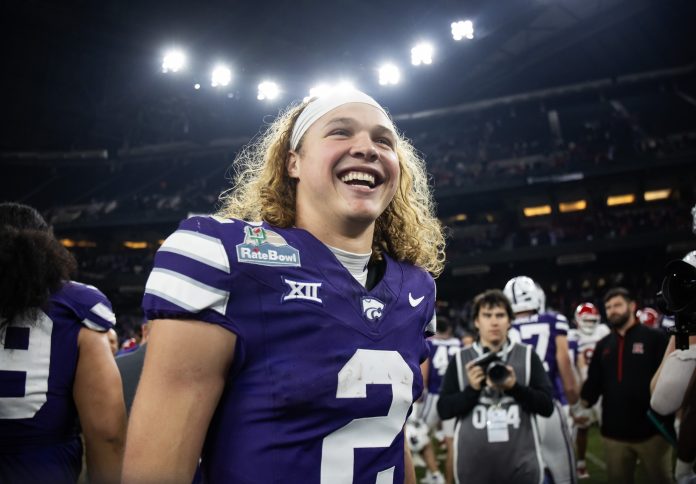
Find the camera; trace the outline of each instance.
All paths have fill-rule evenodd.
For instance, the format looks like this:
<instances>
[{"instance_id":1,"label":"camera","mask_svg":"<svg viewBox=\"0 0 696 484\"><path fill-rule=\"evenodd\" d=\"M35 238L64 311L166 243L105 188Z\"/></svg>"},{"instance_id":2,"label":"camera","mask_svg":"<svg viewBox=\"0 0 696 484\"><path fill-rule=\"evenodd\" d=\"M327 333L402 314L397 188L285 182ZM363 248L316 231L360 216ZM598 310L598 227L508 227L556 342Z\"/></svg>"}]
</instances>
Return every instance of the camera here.
<instances>
[{"instance_id":1,"label":"camera","mask_svg":"<svg viewBox=\"0 0 696 484\"><path fill-rule=\"evenodd\" d=\"M675 335L676 349L685 350L689 348L689 335L696 334L696 251L692 251L681 260L672 261L666 267L666 275L663 280L661 290L658 294L662 299L660 306L665 314L673 314L675 318L675 326L672 331ZM692 219L692 231L696 236L696 205L691 209Z\"/></svg>"},{"instance_id":2,"label":"camera","mask_svg":"<svg viewBox=\"0 0 696 484\"><path fill-rule=\"evenodd\" d=\"M483 369L487 376L494 385L499 386L510 376L510 372L498 354L499 353L487 352L473 360L472 359L473 365L479 366Z\"/></svg>"},{"instance_id":3,"label":"camera","mask_svg":"<svg viewBox=\"0 0 696 484\"><path fill-rule=\"evenodd\" d=\"M667 274L663 281L660 294L664 301L663 307L666 313L675 314L675 327L673 331L675 335L677 349L689 349L688 338L690 334L696 334L696 267L683 260L677 260L669 263L666 268Z\"/></svg>"}]
</instances>

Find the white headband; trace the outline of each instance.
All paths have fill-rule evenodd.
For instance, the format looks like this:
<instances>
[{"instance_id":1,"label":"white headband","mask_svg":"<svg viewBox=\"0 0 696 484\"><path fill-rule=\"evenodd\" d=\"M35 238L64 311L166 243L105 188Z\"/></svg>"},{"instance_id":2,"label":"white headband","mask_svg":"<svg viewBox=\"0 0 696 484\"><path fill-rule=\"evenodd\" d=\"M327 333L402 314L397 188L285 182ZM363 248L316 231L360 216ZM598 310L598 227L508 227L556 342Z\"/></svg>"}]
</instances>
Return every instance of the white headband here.
<instances>
[{"instance_id":1,"label":"white headband","mask_svg":"<svg viewBox=\"0 0 696 484\"><path fill-rule=\"evenodd\" d=\"M361 103L370 105L375 107L384 113L387 118L391 121L384 108L371 97L361 91L353 90L347 91L335 91L311 101L302 112L299 116L294 126L290 141L291 149L295 150L304 134L317 120L330 111L342 105L350 103Z\"/></svg>"}]
</instances>

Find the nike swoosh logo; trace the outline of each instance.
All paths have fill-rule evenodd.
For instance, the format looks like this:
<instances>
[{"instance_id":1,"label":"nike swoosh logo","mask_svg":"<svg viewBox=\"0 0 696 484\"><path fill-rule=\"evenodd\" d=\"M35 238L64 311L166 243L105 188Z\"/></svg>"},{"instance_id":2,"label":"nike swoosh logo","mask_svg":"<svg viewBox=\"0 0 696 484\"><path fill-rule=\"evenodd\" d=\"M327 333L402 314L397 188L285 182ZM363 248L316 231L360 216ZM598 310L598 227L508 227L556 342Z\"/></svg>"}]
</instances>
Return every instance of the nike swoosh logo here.
<instances>
[{"instance_id":1,"label":"nike swoosh logo","mask_svg":"<svg viewBox=\"0 0 696 484\"><path fill-rule=\"evenodd\" d=\"M423 301L424 297L425 296L422 296L418 298L413 298L412 294L409 292L408 296L410 305L415 308L416 307Z\"/></svg>"}]
</instances>

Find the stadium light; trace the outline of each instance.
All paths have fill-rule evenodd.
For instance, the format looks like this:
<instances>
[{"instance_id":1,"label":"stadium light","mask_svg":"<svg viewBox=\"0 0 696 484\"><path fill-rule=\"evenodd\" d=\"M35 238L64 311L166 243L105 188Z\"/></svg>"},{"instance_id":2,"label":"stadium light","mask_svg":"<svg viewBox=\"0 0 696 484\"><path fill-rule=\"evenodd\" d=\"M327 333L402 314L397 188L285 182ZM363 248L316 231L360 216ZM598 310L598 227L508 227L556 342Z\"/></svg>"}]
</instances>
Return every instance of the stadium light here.
<instances>
[{"instance_id":1,"label":"stadium light","mask_svg":"<svg viewBox=\"0 0 696 484\"><path fill-rule=\"evenodd\" d=\"M378 71L379 75L379 85L395 85L399 83L400 79L400 72L397 66L390 63L388 63L381 66Z\"/></svg>"},{"instance_id":2,"label":"stadium light","mask_svg":"<svg viewBox=\"0 0 696 484\"><path fill-rule=\"evenodd\" d=\"M542 205L540 206L525 207L523 210L525 216L530 217L541 216L551 214L552 210L551 205Z\"/></svg>"},{"instance_id":3,"label":"stadium light","mask_svg":"<svg viewBox=\"0 0 696 484\"><path fill-rule=\"evenodd\" d=\"M327 94L330 90L328 85L323 83L314 86L309 89L309 95L303 99L305 102L314 97L320 97Z\"/></svg>"},{"instance_id":4,"label":"stadium light","mask_svg":"<svg viewBox=\"0 0 696 484\"><path fill-rule=\"evenodd\" d=\"M280 91L279 86L275 82L269 81L262 81L258 86L258 91L257 100L272 100L276 99L279 95Z\"/></svg>"},{"instance_id":5,"label":"stadium light","mask_svg":"<svg viewBox=\"0 0 696 484\"><path fill-rule=\"evenodd\" d=\"M195 90L199 90L201 87L200 83L196 83L195 85L194 83L194 88Z\"/></svg>"},{"instance_id":6,"label":"stadium light","mask_svg":"<svg viewBox=\"0 0 696 484\"><path fill-rule=\"evenodd\" d=\"M586 200L583 199L574 201L567 202L563 202L559 203L559 209L561 213L566 213L585 210L587 208L587 204Z\"/></svg>"},{"instance_id":7,"label":"stadium light","mask_svg":"<svg viewBox=\"0 0 696 484\"><path fill-rule=\"evenodd\" d=\"M345 92L357 90L353 82L349 80L340 80L333 88L333 90L335 90L339 92Z\"/></svg>"},{"instance_id":8,"label":"stadium light","mask_svg":"<svg viewBox=\"0 0 696 484\"><path fill-rule=\"evenodd\" d=\"M168 73L170 72L175 73L185 68L187 60L186 55L182 50L178 49L172 49L167 51L166 51L162 59L161 68L163 73Z\"/></svg>"},{"instance_id":9,"label":"stadium light","mask_svg":"<svg viewBox=\"0 0 696 484\"><path fill-rule=\"evenodd\" d=\"M621 195L616 195L607 197L607 206L613 206L631 204L635 202L635 195L631 194L623 194Z\"/></svg>"},{"instance_id":10,"label":"stadium light","mask_svg":"<svg viewBox=\"0 0 696 484\"><path fill-rule=\"evenodd\" d=\"M451 22L451 30L452 36L454 40L459 41L465 38L470 40L474 38L474 26L472 20L464 20L464 21Z\"/></svg>"},{"instance_id":11,"label":"stadium light","mask_svg":"<svg viewBox=\"0 0 696 484\"><path fill-rule=\"evenodd\" d=\"M644 191L644 200L649 202L650 201L654 201L668 199L671 194L671 189L667 188L668 189L660 189L648 191Z\"/></svg>"},{"instance_id":12,"label":"stadium light","mask_svg":"<svg viewBox=\"0 0 696 484\"><path fill-rule=\"evenodd\" d=\"M230 84L232 75L231 71L227 65L219 64L214 67L212 71L211 78L211 87L224 87Z\"/></svg>"},{"instance_id":13,"label":"stadium light","mask_svg":"<svg viewBox=\"0 0 696 484\"><path fill-rule=\"evenodd\" d=\"M339 92L344 92L356 90L355 86L351 81L347 80L340 80L338 83L332 84L321 83L314 86L309 89L309 96L304 97L303 101L306 102L310 99L316 97L320 97L332 92L338 91Z\"/></svg>"},{"instance_id":14,"label":"stadium light","mask_svg":"<svg viewBox=\"0 0 696 484\"><path fill-rule=\"evenodd\" d=\"M428 65L432 63L432 59L434 50L432 44L425 42L418 44L411 49L411 61L412 65L417 66L423 64Z\"/></svg>"}]
</instances>

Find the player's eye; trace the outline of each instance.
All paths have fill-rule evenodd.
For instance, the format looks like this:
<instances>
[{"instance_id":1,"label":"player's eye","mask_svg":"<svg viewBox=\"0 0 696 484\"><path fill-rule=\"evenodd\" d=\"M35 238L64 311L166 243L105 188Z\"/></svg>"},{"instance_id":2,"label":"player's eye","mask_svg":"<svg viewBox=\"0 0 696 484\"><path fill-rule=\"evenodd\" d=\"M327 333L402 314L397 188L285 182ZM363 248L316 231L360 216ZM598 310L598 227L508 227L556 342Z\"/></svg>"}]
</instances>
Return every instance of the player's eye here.
<instances>
[{"instance_id":1,"label":"player's eye","mask_svg":"<svg viewBox=\"0 0 696 484\"><path fill-rule=\"evenodd\" d=\"M394 144L392 140L388 138L384 137L380 137L375 140L377 143L382 144L389 147L393 147Z\"/></svg>"},{"instance_id":2,"label":"player's eye","mask_svg":"<svg viewBox=\"0 0 696 484\"><path fill-rule=\"evenodd\" d=\"M346 129L344 128L339 128L332 130L329 134L332 136L349 136L350 132Z\"/></svg>"}]
</instances>

